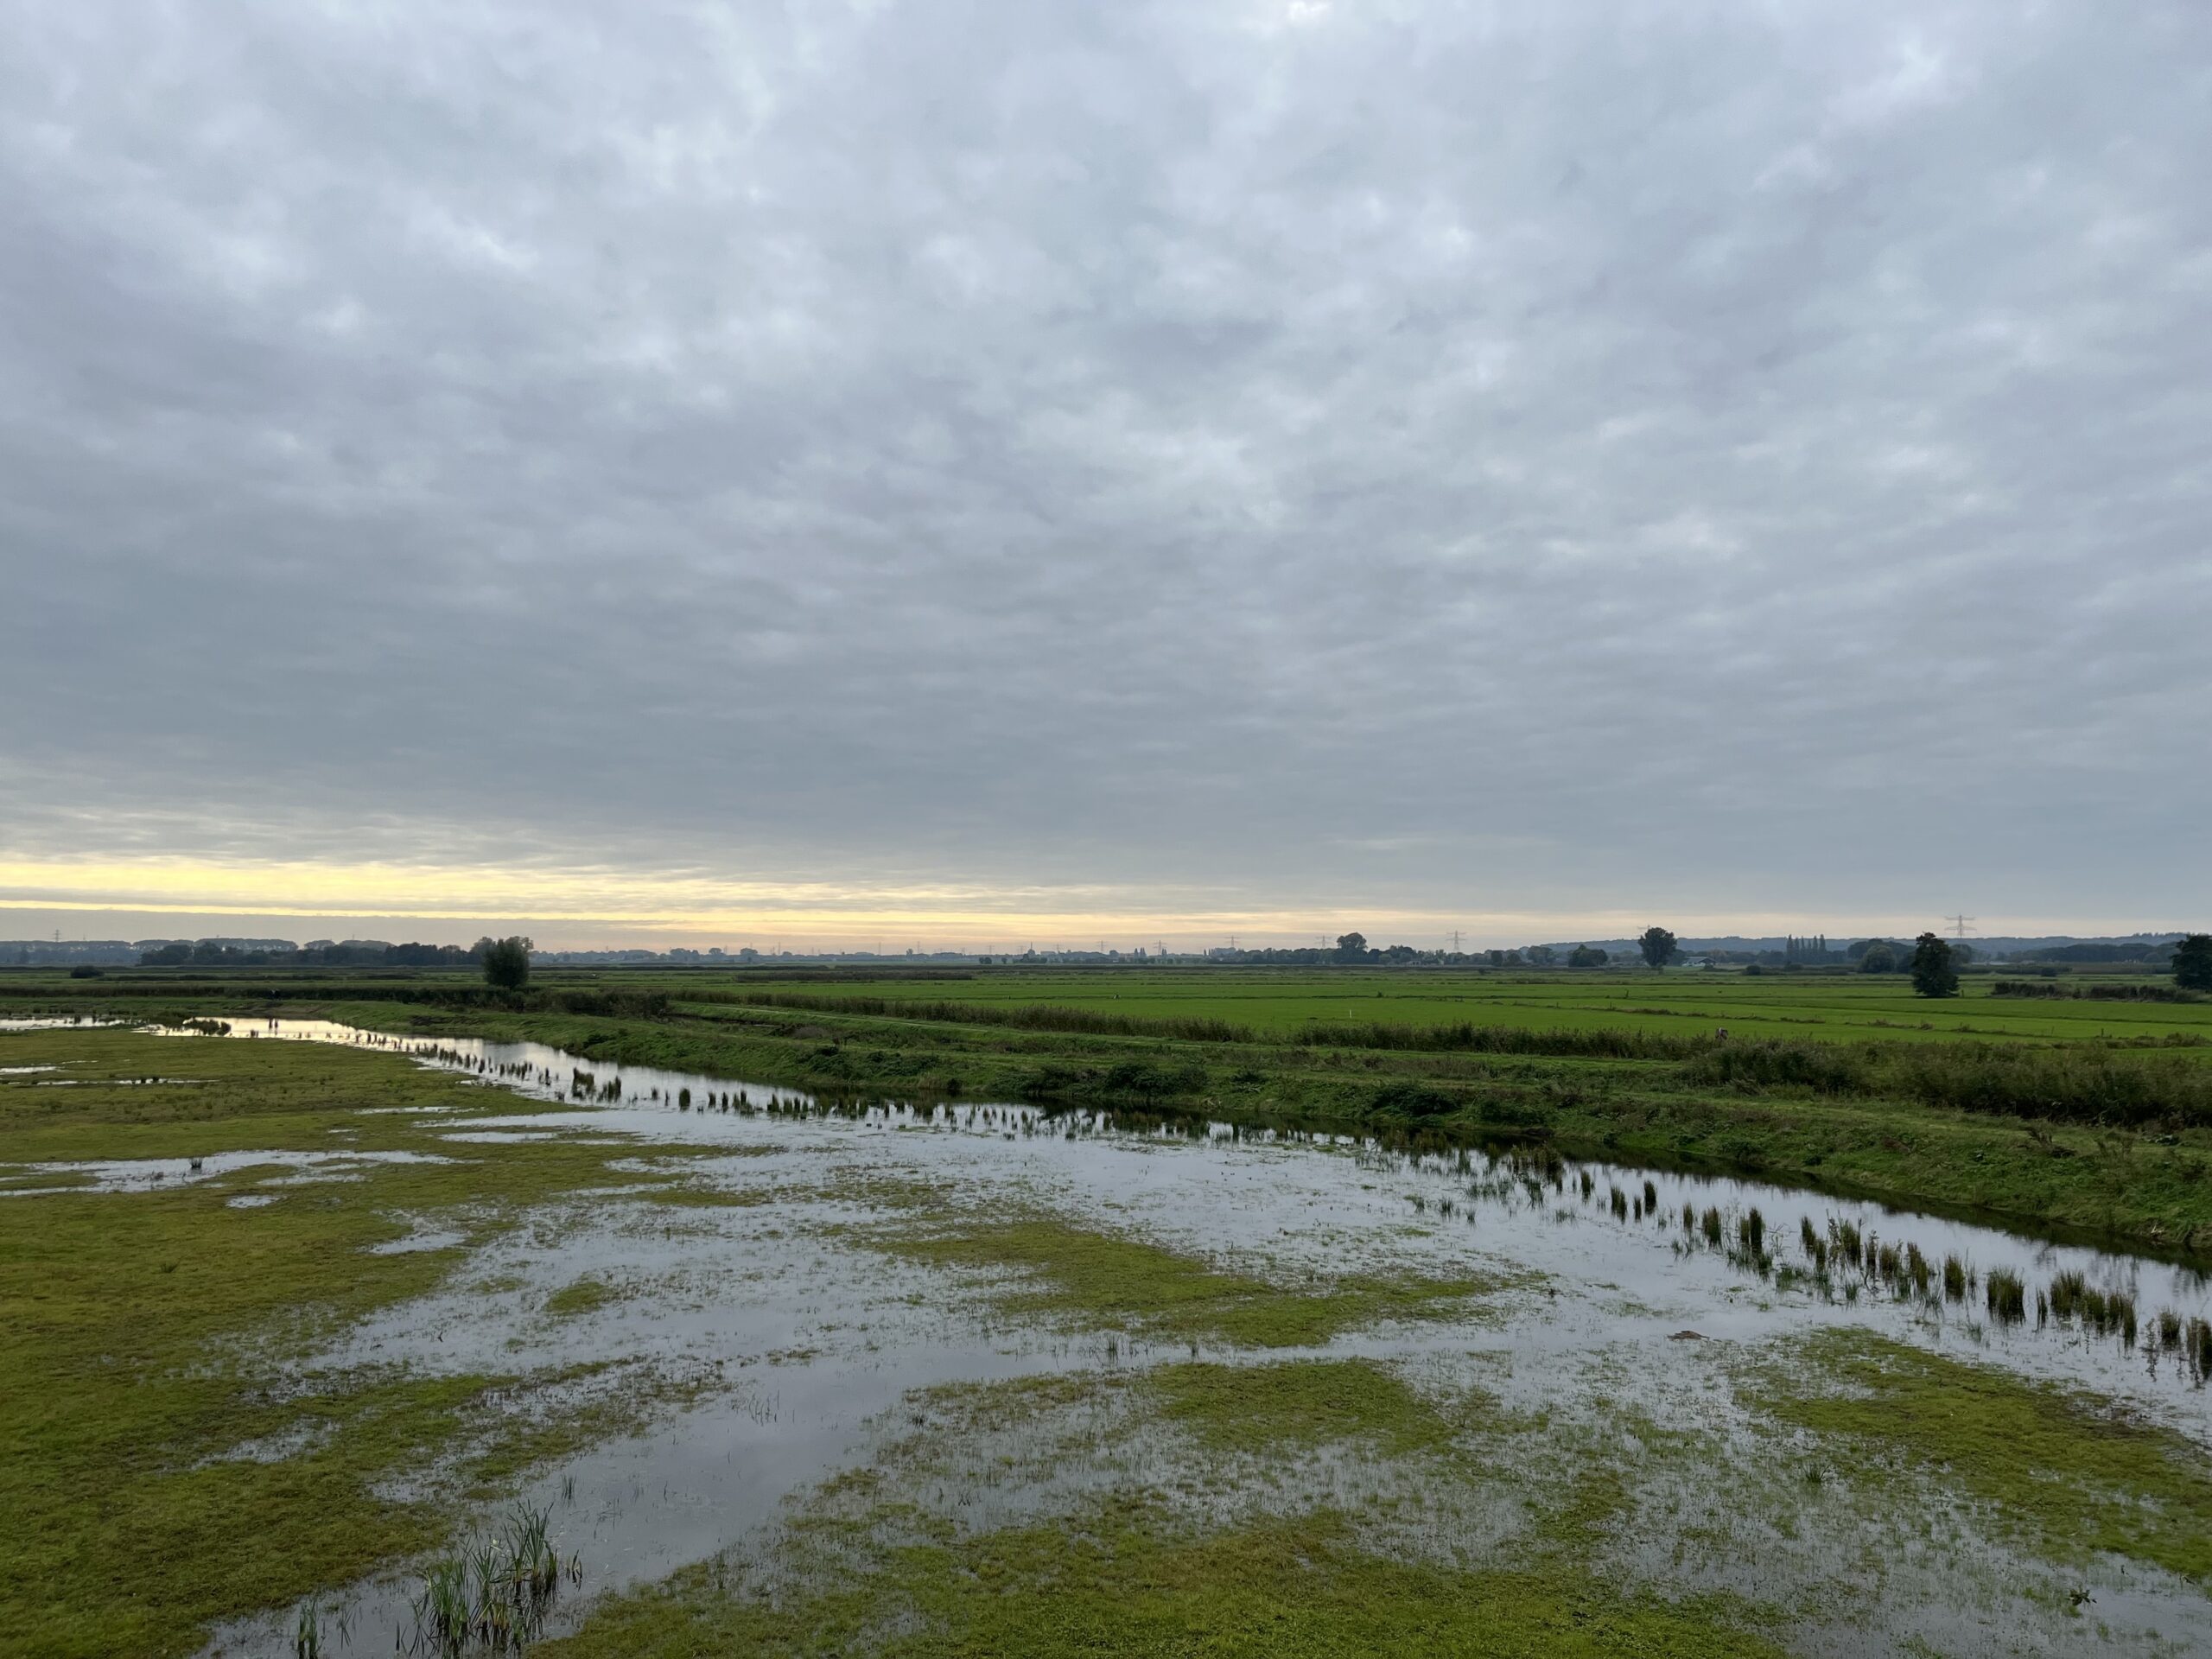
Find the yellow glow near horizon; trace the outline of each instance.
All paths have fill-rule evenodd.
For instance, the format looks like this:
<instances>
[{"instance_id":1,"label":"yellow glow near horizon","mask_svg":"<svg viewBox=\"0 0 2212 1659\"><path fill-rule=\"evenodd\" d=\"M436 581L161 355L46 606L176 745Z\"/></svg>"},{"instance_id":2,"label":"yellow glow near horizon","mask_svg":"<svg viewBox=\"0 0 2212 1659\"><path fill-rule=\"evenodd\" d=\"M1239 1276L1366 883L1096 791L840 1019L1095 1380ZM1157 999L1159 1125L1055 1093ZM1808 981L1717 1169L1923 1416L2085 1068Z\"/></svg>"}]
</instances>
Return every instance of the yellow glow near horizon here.
<instances>
[{"instance_id":1,"label":"yellow glow near horizon","mask_svg":"<svg viewBox=\"0 0 2212 1659\"><path fill-rule=\"evenodd\" d=\"M1251 944L1298 944L1356 927L1377 943L1433 942L1453 927L1485 944L1632 936L1656 918L1652 911L1415 907L1346 902L1294 906L1280 895L1192 888L1135 888L1096 885L995 887L963 883L856 883L734 879L699 872L302 861L238 863L157 858L0 861L0 909L481 923L551 924L723 942L798 937L822 943L928 942L1077 944L1161 938L1218 943L1232 932ZM1683 935L1918 931L1925 920L1672 911L1664 922ZM2079 931L2086 924L2019 919L2006 931Z\"/></svg>"}]
</instances>

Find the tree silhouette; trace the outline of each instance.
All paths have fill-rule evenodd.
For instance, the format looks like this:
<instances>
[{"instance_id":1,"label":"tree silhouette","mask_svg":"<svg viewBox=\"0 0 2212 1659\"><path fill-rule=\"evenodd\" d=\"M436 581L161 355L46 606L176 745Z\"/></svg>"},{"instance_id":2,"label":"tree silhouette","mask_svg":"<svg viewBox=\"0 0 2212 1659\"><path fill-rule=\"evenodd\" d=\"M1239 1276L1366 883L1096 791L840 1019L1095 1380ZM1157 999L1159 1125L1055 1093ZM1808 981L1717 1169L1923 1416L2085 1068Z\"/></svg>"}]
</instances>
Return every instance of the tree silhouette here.
<instances>
[{"instance_id":1,"label":"tree silhouette","mask_svg":"<svg viewBox=\"0 0 2212 1659\"><path fill-rule=\"evenodd\" d=\"M2198 933L2185 937L2173 950L2172 966L2177 985L2183 988L2197 990L2212 990L2212 934Z\"/></svg>"},{"instance_id":2,"label":"tree silhouette","mask_svg":"<svg viewBox=\"0 0 2212 1659\"><path fill-rule=\"evenodd\" d=\"M520 935L499 939L480 941L484 976L487 984L498 988L519 989L527 985L530 973L530 956L534 941Z\"/></svg>"},{"instance_id":3,"label":"tree silhouette","mask_svg":"<svg viewBox=\"0 0 2212 1659\"><path fill-rule=\"evenodd\" d=\"M1656 970L1662 968L1674 960L1677 953L1676 936L1667 929L1656 925L1647 929L1639 938L1637 942L1639 950L1647 965Z\"/></svg>"},{"instance_id":4,"label":"tree silhouette","mask_svg":"<svg viewBox=\"0 0 2212 1659\"><path fill-rule=\"evenodd\" d=\"M1950 944L1931 931L1918 936L1910 967L1916 995L1927 997L1945 997L1958 995L1959 982Z\"/></svg>"}]
</instances>

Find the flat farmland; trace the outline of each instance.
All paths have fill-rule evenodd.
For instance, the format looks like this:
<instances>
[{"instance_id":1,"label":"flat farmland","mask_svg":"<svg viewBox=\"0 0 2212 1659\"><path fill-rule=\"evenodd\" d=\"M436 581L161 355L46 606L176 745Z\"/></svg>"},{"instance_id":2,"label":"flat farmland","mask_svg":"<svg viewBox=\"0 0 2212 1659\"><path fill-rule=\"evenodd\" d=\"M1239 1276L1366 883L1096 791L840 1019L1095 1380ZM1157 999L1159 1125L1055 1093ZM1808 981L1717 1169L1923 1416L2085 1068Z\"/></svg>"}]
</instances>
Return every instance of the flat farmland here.
<instances>
[{"instance_id":1,"label":"flat farmland","mask_svg":"<svg viewBox=\"0 0 2212 1659\"><path fill-rule=\"evenodd\" d=\"M1836 1041L1975 1039L2055 1043L2196 1035L2212 1039L2212 1004L1992 995L1994 979L1969 979L1957 999L1921 999L1901 976L1747 976L1730 972L1460 974L1340 969L1273 970L1195 969L1041 970L987 969L967 979L809 976L683 977L654 982L679 1001L697 992L870 1000L893 1004L957 1003L982 1008L1049 1005L1147 1020L1219 1020L1272 1038L1313 1028L1380 1023L1427 1027L1471 1023L1535 1029L1623 1029L1686 1036L1726 1028L1731 1036Z\"/></svg>"}]
</instances>

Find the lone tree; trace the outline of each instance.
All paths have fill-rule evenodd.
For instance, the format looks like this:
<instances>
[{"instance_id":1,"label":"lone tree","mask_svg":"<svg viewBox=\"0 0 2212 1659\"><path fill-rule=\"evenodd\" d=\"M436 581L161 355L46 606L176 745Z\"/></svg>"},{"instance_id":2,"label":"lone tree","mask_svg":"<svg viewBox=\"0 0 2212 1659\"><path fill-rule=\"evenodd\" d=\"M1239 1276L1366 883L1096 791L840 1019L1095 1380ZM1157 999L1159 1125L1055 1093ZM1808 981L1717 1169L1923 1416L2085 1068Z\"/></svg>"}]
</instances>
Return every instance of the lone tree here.
<instances>
[{"instance_id":1,"label":"lone tree","mask_svg":"<svg viewBox=\"0 0 2212 1659\"><path fill-rule=\"evenodd\" d=\"M2171 959L2176 984L2182 988L2196 990L2212 990L2212 934L2196 933L2186 937L2177 944Z\"/></svg>"},{"instance_id":2,"label":"lone tree","mask_svg":"<svg viewBox=\"0 0 2212 1659\"><path fill-rule=\"evenodd\" d=\"M1662 969L1678 955L1676 936L1666 928L1654 925L1649 928L1641 935L1637 942L1639 950L1647 965L1655 970Z\"/></svg>"},{"instance_id":3,"label":"lone tree","mask_svg":"<svg viewBox=\"0 0 2212 1659\"><path fill-rule=\"evenodd\" d=\"M487 984L498 988L519 989L527 985L530 973L530 956L534 942L526 937L512 936L497 940L486 939L480 942L484 976Z\"/></svg>"},{"instance_id":4,"label":"lone tree","mask_svg":"<svg viewBox=\"0 0 2212 1659\"><path fill-rule=\"evenodd\" d=\"M1347 962L1364 961L1368 949L1368 942L1363 935L1356 931L1338 937L1336 942L1336 954L1339 961Z\"/></svg>"},{"instance_id":5,"label":"lone tree","mask_svg":"<svg viewBox=\"0 0 2212 1659\"><path fill-rule=\"evenodd\" d=\"M1918 936L1910 966L1916 994L1926 997L1947 997L1959 994L1959 977L1954 964L1952 945L1931 931Z\"/></svg>"}]
</instances>

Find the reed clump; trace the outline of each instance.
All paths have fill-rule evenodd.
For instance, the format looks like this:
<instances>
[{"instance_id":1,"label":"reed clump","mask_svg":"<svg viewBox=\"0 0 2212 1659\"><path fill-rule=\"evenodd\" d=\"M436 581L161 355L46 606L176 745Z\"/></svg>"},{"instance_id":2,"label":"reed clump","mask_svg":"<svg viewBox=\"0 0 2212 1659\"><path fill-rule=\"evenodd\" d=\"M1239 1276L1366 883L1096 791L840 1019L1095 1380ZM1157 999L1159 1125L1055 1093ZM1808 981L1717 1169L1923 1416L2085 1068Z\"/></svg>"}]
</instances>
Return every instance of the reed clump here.
<instances>
[{"instance_id":1,"label":"reed clump","mask_svg":"<svg viewBox=\"0 0 2212 1659\"><path fill-rule=\"evenodd\" d=\"M412 1606L417 1649L445 1656L473 1652L517 1653L540 1634L564 1576L572 1583L581 1580L581 1560L572 1556L565 1569L550 1535L550 1510L518 1504L510 1514L501 1533L469 1541L451 1554L435 1560L423 1571L423 1587Z\"/></svg>"},{"instance_id":2,"label":"reed clump","mask_svg":"<svg viewBox=\"0 0 2212 1659\"><path fill-rule=\"evenodd\" d=\"M2025 1287L2018 1274L2008 1268L1996 1268L1990 1271L1986 1282L1986 1306L1991 1316L2004 1323L2018 1323L2025 1318Z\"/></svg>"}]
</instances>

